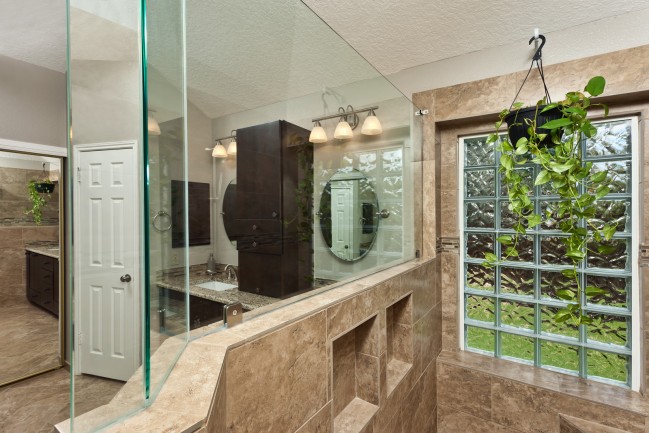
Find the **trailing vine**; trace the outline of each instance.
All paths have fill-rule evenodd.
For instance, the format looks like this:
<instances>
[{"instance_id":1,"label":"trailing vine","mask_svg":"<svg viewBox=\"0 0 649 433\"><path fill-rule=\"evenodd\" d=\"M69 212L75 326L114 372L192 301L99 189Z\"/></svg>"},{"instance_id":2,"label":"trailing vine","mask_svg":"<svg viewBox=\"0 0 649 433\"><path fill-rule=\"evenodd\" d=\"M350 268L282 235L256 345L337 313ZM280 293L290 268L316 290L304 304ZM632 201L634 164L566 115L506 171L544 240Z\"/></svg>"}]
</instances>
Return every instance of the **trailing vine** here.
<instances>
[{"instance_id":1,"label":"trailing vine","mask_svg":"<svg viewBox=\"0 0 649 433\"><path fill-rule=\"evenodd\" d=\"M546 105L544 100L537 102L535 116L531 119L525 119L529 136L520 138L516 143L511 143L508 137L500 132L505 118L511 111L506 109L502 111L496 124L496 132L489 135L487 143L498 143L498 149L501 153L499 168L508 190L509 208L516 218L513 235L501 235L496 239L503 246L503 256L501 260L493 253L485 253L485 266L492 266L518 256L519 237L550 219L557 219L559 229L566 235L560 239L566 249L565 256L570 259L573 268L563 270L562 274L576 283L575 288L563 288L556 291L557 297L569 303L554 314L554 321L559 323L571 320L576 324L588 324L593 320L584 313L582 302L583 296L595 296L607 293L603 288L590 285L583 287L578 269L591 251L593 240L597 244L596 252L600 254L610 254L616 249L610 243L616 231L616 223L606 223L596 218L596 202L610 194L610 184L616 176L606 170L594 171L592 162L583 162L581 141L583 137L591 138L598 132L587 117L589 110L595 107L604 108L604 115L608 116L608 107L603 104L593 104L591 98L603 94L605 86L605 78L598 76L591 79L582 92L569 92L563 101ZM548 208L543 215L536 213L531 198L533 187L548 185L560 199L556 209ZM530 162L539 165L539 171L532 186L525 183L520 167ZM537 115L556 108L561 111L562 117L537 126ZM549 135L552 140L552 146L546 146L541 143ZM516 102L511 110L519 110L523 105Z\"/></svg>"}]
</instances>

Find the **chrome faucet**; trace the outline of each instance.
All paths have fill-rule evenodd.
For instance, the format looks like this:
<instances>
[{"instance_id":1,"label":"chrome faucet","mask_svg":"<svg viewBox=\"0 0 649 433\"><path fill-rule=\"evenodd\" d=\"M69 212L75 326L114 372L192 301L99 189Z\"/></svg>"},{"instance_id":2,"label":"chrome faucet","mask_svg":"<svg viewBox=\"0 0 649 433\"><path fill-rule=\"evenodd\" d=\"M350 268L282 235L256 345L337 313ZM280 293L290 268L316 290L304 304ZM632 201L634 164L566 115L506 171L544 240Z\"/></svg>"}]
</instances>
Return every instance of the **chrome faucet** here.
<instances>
[{"instance_id":1,"label":"chrome faucet","mask_svg":"<svg viewBox=\"0 0 649 433\"><path fill-rule=\"evenodd\" d=\"M224 271L225 275L227 279L233 279L238 282L238 275L236 267L232 265L229 264L225 266Z\"/></svg>"}]
</instances>

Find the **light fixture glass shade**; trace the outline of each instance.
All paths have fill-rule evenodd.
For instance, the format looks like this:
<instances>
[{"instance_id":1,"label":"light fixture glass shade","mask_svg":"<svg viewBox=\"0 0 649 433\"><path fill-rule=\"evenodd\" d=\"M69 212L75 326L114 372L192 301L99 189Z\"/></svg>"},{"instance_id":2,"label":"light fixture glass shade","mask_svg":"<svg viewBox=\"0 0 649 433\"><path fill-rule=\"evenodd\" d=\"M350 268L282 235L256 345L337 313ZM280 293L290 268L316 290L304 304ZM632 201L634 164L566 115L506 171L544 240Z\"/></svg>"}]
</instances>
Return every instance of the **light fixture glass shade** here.
<instances>
[{"instance_id":1,"label":"light fixture glass shade","mask_svg":"<svg viewBox=\"0 0 649 433\"><path fill-rule=\"evenodd\" d=\"M227 153L225 148L221 143L217 143L213 149L212 154L213 158L227 158Z\"/></svg>"},{"instance_id":2,"label":"light fixture glass shade","mask_svg":"<svg viewBox=\"0 0 649 433\"><path fill-rule=\"evenodd\" d=\"M237 143L235 139L231 139L233 140L229 143L227 150L227 155L233 155L233 156L237 154Z\"/></svg>"},{"instance_id":3,"label":"light fixture glass shade","mask_svg":"<svg viewBox=\"0 0 649 433\"><path fill-rule=\"evenodd\" d=\"M148 114L148 134L156 136L161 135L161 132L159 124L155 118L150 114Z\"/></svg>"},{"instance_id":4,"label":"light fixture glass shade","mask_svg":"<svg viewBox=\"0 0 649 433\"><path fill-rule=\"evenodd\" d=\"M314 127L311 132L309 137L309 141L312 143L324 143L328 141L328 138L325 131L321 125L320 127L319 121Z\"/></svg>"},{"instance_id":5,"label":"light fixture glass shade","mask_svg":"<svg viewBox=\"0 0 649 433\"><path fill-rule=\"evenodd\" d=\"M345 139L349 139L353 137L353 132L349 123L344 120L341 120L337 125L334 133L334 137L341 140Z\"/></svg>"},{"instance_id":6,"label":"light fixture glass shade","mask_svg":"<svg viewBox=\"0 0 649 433\"><path fill-rule=\"evenodd\" d=\"M372 111L367 117L364 122L361 131L361 133L365 135L377 135L382 133L382 127L378 118L377 118Z\"/></svg>"}]
</instances>

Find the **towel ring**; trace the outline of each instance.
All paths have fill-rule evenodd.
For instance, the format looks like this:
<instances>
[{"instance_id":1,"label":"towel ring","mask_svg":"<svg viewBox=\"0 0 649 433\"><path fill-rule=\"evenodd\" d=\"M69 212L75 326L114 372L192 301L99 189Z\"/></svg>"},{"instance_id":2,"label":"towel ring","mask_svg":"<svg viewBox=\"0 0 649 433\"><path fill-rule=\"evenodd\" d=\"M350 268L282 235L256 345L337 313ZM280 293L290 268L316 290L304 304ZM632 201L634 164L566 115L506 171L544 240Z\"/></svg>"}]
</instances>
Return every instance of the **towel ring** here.
<instances>
[{"instance_id":1,"label":"towel ring","mask_svg":"<svg viewBox=\"0 0 649 433\"><path fill-rule=\"evenodd\" d=\"M156 224L156 220L160 217L167 216L165 217L170 217L170 215L165 211L161 210L157 212L153 218L152 223L153 228L157 231L162 233L163 232L169 231L171 229L172 225L171 220L169 223L166 227L158 227Z\"/></svg>"}]
</instances>

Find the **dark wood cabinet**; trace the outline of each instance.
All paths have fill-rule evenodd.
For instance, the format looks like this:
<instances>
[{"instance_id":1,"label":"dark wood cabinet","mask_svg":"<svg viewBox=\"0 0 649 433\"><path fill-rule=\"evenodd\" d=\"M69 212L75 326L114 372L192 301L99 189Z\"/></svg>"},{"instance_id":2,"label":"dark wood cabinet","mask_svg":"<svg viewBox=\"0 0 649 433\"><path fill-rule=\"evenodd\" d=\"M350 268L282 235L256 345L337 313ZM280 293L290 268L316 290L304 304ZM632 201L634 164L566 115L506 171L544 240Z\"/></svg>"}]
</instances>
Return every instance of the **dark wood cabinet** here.
<instances>
[{"instance_id":1,"label":"dark wood cabinet","mask_svg":"<svg viewBox=\"0 0 649 433\"><path fill-rule=\"evenodd\" d=\"M237 130L237 188L235 214L233 224L237 241L240 274L239 279L239 290L279 298L312 288L312 242L311 223L312 207L313 151L308 139L310 131L285 121L277 121Z\"/></svg>"},{"instance_id":2,"label":"dark wood cabinet","mask_svg":"<svg viewBox=\"0 0 649 433\"><path fill-rule=\"evenodd\" d=\"M58 259L26 250L27 279L26 288L26 295L28 300L32 303L48 311L58 317L59 311L59 272Z\"/></svg>"}]
</instances>

